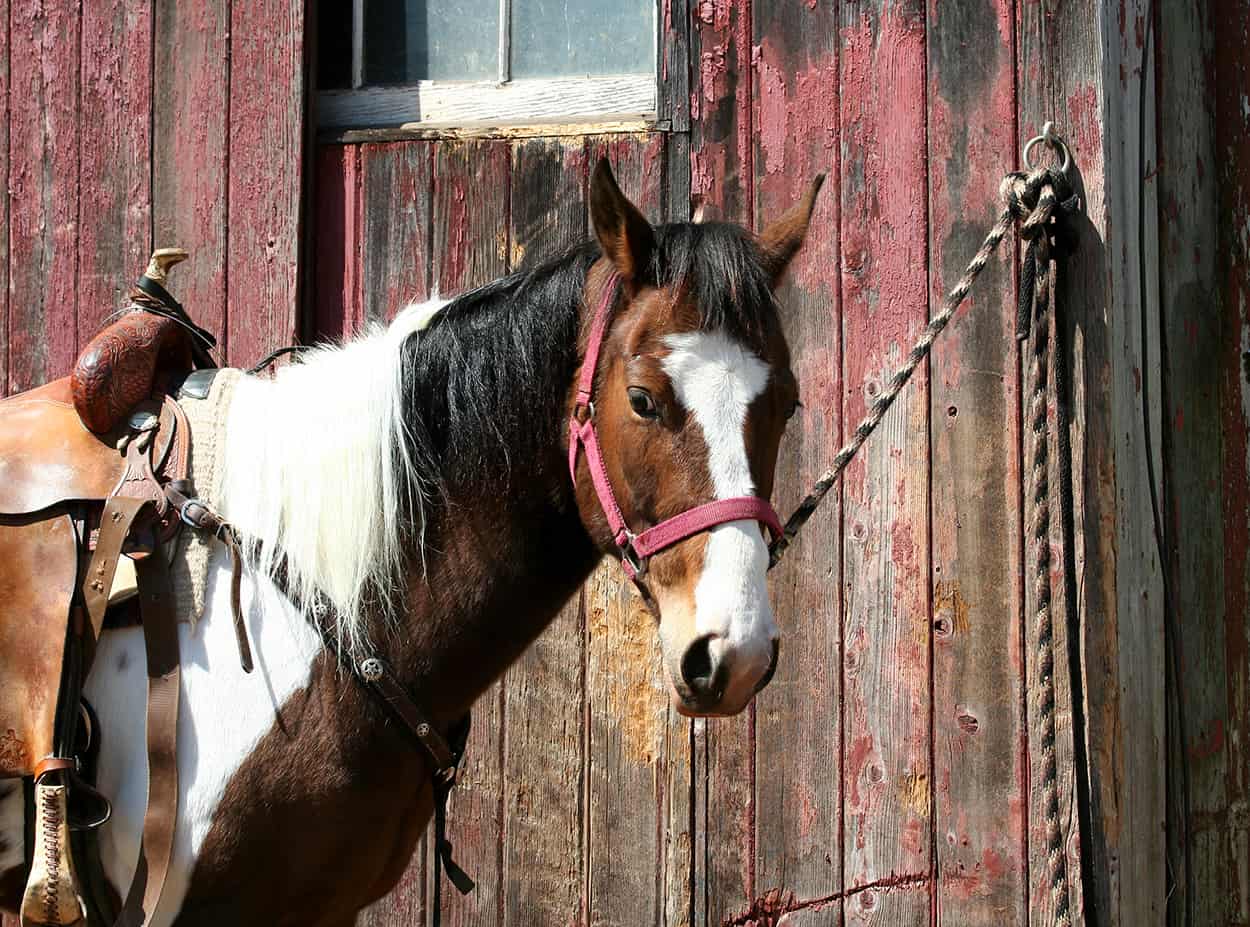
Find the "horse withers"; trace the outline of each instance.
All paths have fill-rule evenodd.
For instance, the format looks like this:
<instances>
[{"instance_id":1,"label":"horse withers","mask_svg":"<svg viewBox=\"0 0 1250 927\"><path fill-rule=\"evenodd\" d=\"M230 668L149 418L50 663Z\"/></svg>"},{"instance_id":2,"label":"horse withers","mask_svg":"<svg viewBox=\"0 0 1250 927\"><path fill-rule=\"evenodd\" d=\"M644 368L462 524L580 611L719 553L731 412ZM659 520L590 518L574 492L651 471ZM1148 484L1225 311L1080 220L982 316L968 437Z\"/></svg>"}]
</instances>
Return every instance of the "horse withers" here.
<instances>
[{"instance_id":1,"label":"horse withers","mask_svg":"<svg viewBox=\"0 0 1250 927\"><path fill-rule=\"evenodd\" d=\"M797 205L758 235L724 223L651 225L623 195L602 161L591 179L589 208L596 236L556 258L440 304L409 307L391 323L338 346L319 348L267 378L220 373L235 380L225 423L220 497L208 500L235 526L246 557L243 603L256 671L242 670L231 613L229 558L220 550L210 570L203 616L180 626L181 710L177 737L178 809L168 881L149 923L345 925L396 884L433 812L430 761L348 668L379 656L434 725L445 733L540 633L606 553L620 558L655 617L674 703L686 715L739 713L768 681L778 658L778 632L766 591L767 533L777 526L768 504L779 441L799 398L772 291L806 233L819 181ZM102 730L97 785L115 807L99 836L104 872L119 893L131 883L143 830L145 655L141 629L121 628L102 634L85 690ZM0 794L0 887L23 865L22 790Z\"/></svg>"}]
</instances>

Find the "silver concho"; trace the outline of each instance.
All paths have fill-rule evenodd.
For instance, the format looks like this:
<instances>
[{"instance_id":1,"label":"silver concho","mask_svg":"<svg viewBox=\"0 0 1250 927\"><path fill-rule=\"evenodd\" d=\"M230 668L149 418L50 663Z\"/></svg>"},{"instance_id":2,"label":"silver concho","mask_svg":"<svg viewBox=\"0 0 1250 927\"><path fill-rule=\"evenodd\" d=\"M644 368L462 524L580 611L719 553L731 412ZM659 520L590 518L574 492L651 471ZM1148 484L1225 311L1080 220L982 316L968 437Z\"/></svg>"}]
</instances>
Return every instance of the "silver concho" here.
<instances>
[{"instance_id":1,"label":"silver concho","mask_svg":"<svg viewBox=\"0 0 1250 927\"><path fill-rule=\"evenodd\" d=\"M359 670L361 677L368 682L375 682L381 678L383 674L383 666L381 662L378 658L372 657L364 660L360 663Z\"/></svg>"}]
</instances>

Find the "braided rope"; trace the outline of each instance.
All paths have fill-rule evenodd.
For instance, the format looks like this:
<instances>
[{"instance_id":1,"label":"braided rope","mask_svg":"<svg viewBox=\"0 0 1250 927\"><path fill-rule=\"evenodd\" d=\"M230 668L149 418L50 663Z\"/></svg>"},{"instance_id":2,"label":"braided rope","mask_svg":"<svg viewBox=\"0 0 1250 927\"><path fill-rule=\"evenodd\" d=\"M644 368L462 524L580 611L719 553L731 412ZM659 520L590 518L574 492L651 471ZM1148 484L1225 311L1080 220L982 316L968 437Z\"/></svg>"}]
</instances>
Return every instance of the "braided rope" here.
<instances>
[{"instance_id":1,"label":"braided rope","mask_svg":"<svg viewBox=\"0 0 1250 927\"><path fill-rule=\"evenodd\" d=\"M1030 478L1032 511L1029 530L1032 549L1037 671L1037 716L1041 745L1043 811L1050 893L1055 927L1071 924L1066 853L1060 817L1056 743L1054 651L1050 542L1051 520L1049 475L1050 435L1047 406L1049 387L1051 303L1054 273L1049 236L1040 233L1054 211L1056 199L1052 186L1044 185L1041 190L1037 208L1022 227L1021 233L1032 240L1030 255L1035 272L1030 363L1031 392L1028 417L1032 440Z\"/></svg>"},{"instance_id":2,"label":"braided rope","mask_svg":"<svg viewBox=\"0 0 1250 927\"><path fill-rule=\"evenodd\" d=\"M1027 418L1032 437L1030 468L1031 517L1028 530L1032 556L1038 689L1037 716L1041 745L1043 808L1050 893L1056 927L1069 927L1071 921L1066 854L1060 817L1056 743L1054 655L1050 543L1051 520L1048 471L1050 458L1047 404L1049 385L1051 302L1054 285L1051 236L1059 231L1052 223L1058 210L1073 211L1079 203L1061 173L1039 168L1028 173L1008 173L999 189L1005 206L956 287L945 298L940 312L931 319L904 361L833 461L787 521L782 534L770 548L770 568L778 563L797 533L886 414L955 313L1014 221L1019 223L1019 236L1029 243L1021 270L1018 338L1031 337L1030 377L1032 389Z\"/></svg>"}]
</instances>

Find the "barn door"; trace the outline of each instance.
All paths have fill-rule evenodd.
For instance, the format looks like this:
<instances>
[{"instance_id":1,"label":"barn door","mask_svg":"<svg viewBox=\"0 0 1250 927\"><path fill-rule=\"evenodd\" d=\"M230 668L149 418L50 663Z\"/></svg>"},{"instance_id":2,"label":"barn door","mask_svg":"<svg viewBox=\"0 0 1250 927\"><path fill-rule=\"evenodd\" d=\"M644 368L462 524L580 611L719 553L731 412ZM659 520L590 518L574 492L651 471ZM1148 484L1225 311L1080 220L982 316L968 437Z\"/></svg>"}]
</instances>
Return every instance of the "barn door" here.
<instances>
[{"instance_id":1,"label":"barn door","mask_svg":"<svg viewBox=\"0 0 1250 927\"><path fill-rule=\"evenodd\" d=\"M1027 875L1045 853L1030 837L1020 556L1018 382L1009 255L1002 255L967 322L937 350L932 377L921 374L772 580L783 634L781 667L768 690L738 719L686 722L669 709L652 621L610 564L599 570L543 637L478 704L465 779L451 806L452 839L480 888L466 899L444 892L444 924L767 924L791 909L790 923L929 924L1026 924L1032 902L1047 910L1045 886ZM337 337L435 292L447 296L524 266L587 236L586 173L601 153L610 156L624 189L653 221L686 220L694 210L757 228L792 203L819 170L831 173L808 242L779 293L805 404L784 441L775 502L784 513L797 502L918 332L948 273L977 248L979 223L993 212L1000 169L1015 158L1015 62L1001 44L1016 28L1012 2L1001 0L975 16L957 6L883 3L626 3L634 15L656 15L652 109L567 118L499 109L488 123L440 110L441 54L458 47L459 67L524 85L525 76L501 73L500 48L525 61L527 32L514 26L539 4L489 2L479 12L496 42L460 35L441 13L473 4L366 4L363 17L324 8L319 26L316 173L316 330ZM429 921L430 855L424 846L400 888L365 918L378 927ZM547 12L546 31L597 40L585 16ZM568 113L577 113L582 90L567 89ZM593 14L599 2L563 4ZM398 67L408 86L388 86Z\"/></svg>"}]
</instances>

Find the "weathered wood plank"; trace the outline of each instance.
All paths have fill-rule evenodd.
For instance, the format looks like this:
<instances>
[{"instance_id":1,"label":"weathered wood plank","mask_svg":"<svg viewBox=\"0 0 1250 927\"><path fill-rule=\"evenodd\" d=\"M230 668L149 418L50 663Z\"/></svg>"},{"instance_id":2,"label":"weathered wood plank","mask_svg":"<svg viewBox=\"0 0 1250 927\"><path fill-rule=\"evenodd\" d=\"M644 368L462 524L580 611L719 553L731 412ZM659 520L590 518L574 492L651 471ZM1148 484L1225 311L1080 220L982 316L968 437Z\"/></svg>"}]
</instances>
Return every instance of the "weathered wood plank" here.
<instances>
[{"instance_id":1,"label":"weathered wood plank","mask_svg":"<svg viewBox=\"0 0 1250 927\"><path fill-rule=\"evenodd\" d=\"M690 110L691 132L690 181L693 204L709 206L708 218L725 218L750 224L753 137L751 127L751 0L707 0L694 4L689 56L692 63Z\"/></svg>"},{"instance_id":2,"label":"weathered wood plank","mask_svg":"<svg viewBox=\"0 0 1250 927\"><path fill-rule=\"evenodd\" d=\"M54 0L43 5L19 4L11 11L9 49L10 126L9 163L9 391L26 389L68 372L77 354L77 242L79 223L79 45L81 14L78 0Z\"/></svg>"},{"instance_id":3,"label":"weathered wood plank","mask_svg":"<svg viewBox=\"0 0 1250 927\"><path fill-rule=\"evenodd\" d=\"M922 924L930 919L931 822L930 658L928 512L928 376L920 369L843 479L843 636L843 834L844 878L848 887L915 876L915 887L859 893L843 905L847 923ZM863 3L846 4L841 9L840 104L842 133L841 252L842 327L845 388L841 414L848 425L858 422L927 319L925 164L925 43L923 3Z\"/></svg>"},{"instance_id":4,"label":"weathered wood plank","mask_svg":"<svg viewBox=\"0 0 1250 927\"><path fill-rule=\"evenodd\" d=\"M432 285L448 297L502 276L507 270L509 224L506 205L511 166L510 146L503 142L446 142L435 145L433 209ZM473 725L458 784L449 803L448 828L457 853L457 862L477 880L477 890L465 897L452 890L443 892L443 923L451 927L485 924L503 924L506 887L502 857L508 837L504 816L502 759L508 721L503 702L504 681L499 681L477 700L473 709Z\"/></svg>"},{"instance_id":5,"label":"weathered wood plank","mask_svg":"<svg viewBox=\"0 0 1250 927\"><path fill-rule=\"evenodd\" d=\"M232 364L251 364L275 348L293 342L299 333L297 321L305 123L304 4L298 0L255 0L231 5L228 244L227 303L243 310L228 316L228 358Z\"/></svg>"},{"instance_id":6,"label":"weathered wood plank","mask_svg":"<svg viewBox=\"0 0 1250 927\"><path fill-rule=\"evenodd\" d=\"M684 909L667 912L668 890L673 881L684 884L688 901L690 829L689 825L688 724L671 712L654 621L615 561L608 557L596 571L585 590L587 630L587 868L588 920L593 925L679 923L690 915ZM653 223L661 220L663 212L664 139L663 135L589 138L588 162L591 166L606 155L623 190Z\"/></svg>"},{"instance_id":7,"label":"weathered wood plank","mask_svg":"<svg viewBox=\"0 0 1250 927\"><path fill-rule=\"evenodd\" d=\"M1138 144L1141 80L1153 87L1153 73L1141 74L1145 3L1111 4L1021 7L1019 51L1021 134L1026 138L1054 118L1071 145L1076 167L1073 175L1085 207L1077 249L1058 292L1068 318L1066 335L1072 351L1074 477L1078 512L1076 526L1080 632L1081 672L1088 743L1093 846L1082 847L1093 884L1085 886L1084 903L1095 906L1099 923L1158 923L1167 907L1168 871L1161 834L1165 817L1165 721L1162 587L1149 509L1141 386L1148 383L1153 453L1159 454L1160 367L1157 351L1157 279L1146 279L1147 306L1141 307L1137 219L1145 209L1146 263L1151 267L1157 245L1152 113L1147 112L1145 153ZM1040 809L1035 792L1030 801L1030 922L1045 924L1049 909ZM1071 802L1080 781L1061 752L1060 771L1068 775L1061 796L1060 820L1069 828L1069 877L1082 874L1074 836L1077 816ZM1056 652L1056 677L1066 677L1065 653ZM1080 882L1073 880L1073 909L1080 913ZM1059 721L1070 720L1070 706L1059 704ZM1148 336L1146 356L1141 349L1143 316ZM1144 200L1137 190L1143 173L1147 178ZM1145 103L1153 111L1154 94L1148 90Z\"/></svg>"},{"instance_id":8,"label":"weathered wood plank","mask_svg":"<svg viewBox=\"0 0 1250 927\"><path fill-rule=\"evenodd\" d=\"M985 270L957 320L935 346L931 360L930 433L932 460L932 610L934 677L934 813L937 922L954 925L1025 924L1025 723L1022 696L1024 655L1021 651L1019 392L1012 250L1006 246ZM1012 2L1003 0L973 7L929 1L927 21L930 305L937 306L962 274L998 209L998 184L1016 157Z\"/></svg>"},{"instance_id":9,"label":"weathered wood plank","mask_svg":"<svg viewBox=\"0 0 1250 927\"><path fill-rule=\"evenodd\" d=\"M226 357L226 272L228 201L228 100L230 81L230 0L171 0L157 4L154 9L152 179L153 238L155 246L179 246L190 250L190 259L175 272L175 293L197 323L214 333L220 342L219 357Z\"/></svg>"},{"instance_id":10,"label":"weathered wood plank","mask_svg":"<svg viewBox=\"0 0 1250 927\"><path fill-rule=\"evenodd\" d=\"M662 0L659 25L660 37L657 112L658 118L668 122L670 131L687 132L690 126L690 0Z\"/></svg>"},{"instance_id":11,"label":"weathered wood plank","mask_svg":"<svg viewBox=\"0 0 1250 927\"><path fill-rule=\"evenodd\" d=\"M754 218L759 231L801 197L817 172L834 173L817 204L805 245L793 261L777 295L803 405L788 426L779 457L773 502L783 514L790 513L840 445L842 380L841 332L839 322L837 133L839 120L837 20L832 4L757 4L754 9ZM782 637L777 674L756 700L755 784L756 896L776 890L800 903L842 890L841 727L841 581L840 490L833 491L771 577L770 590ZM790 914L785 923L809 925L838 923L840 905Z\"/></svg>"},{"instance_id":12,"label":"weathered wood plank","mask_svg":"<svg viewBox=\"0 0 1250 927\"><path fill-rule=\"evenodd\" d=\"M0 68L0 171L6 180L3 195L0 199L0 398L10 391L9 371L11 342L9 294L10 262L10 219L12 210L10 176L10 67ZM10 57L9 0L0 0L0 19L5 25L0 31L0 60L8 62Z\"/></svg>"},{"instance_id":13,"label":"weathered wood plank","mask_svg":"<svg viewBox=\"0 0 1250 927\"><path fill-rule=\"evenodd\" d=\"M323 146L316 153L316 187L315 286L314 333L317 339L337 340L350 335L364 319L361 259L363 231L360 146Z\"/></svg>"},{"instance_id":14,"label":"weathered wood plank","mask_svg":"<svg viewBox=\"0 0 1250 927\"><path fill-rule=\"evenodd\" d=\"M690 44L691 71L690 198L693 209L702 208L705 219L724 219L751 225L752 187L751 3L714 0L693 5ZM754 705L739 717L693 722L692 737L696 832L694 848L694 923L719 924L739 912L755 895L754 758Z\"/></svg>"},{"instance_id":15,"label":"weathered wood plank","mask_svg":"<svg viewBox=\"0 0 1250 927\"><path fill-rule=\"evenodd\" d=\"M1116 617L1120 688L1129 695L1120 703L1120 768L1125 771L1120 794L1119 859L1121 863L1117 905L1121 924L1153 923L1167 904L1169 865L1158 834L1166 816L1166 689L1158 684L1166 675L1163 589L1157 543L1146 502L1150 497L1147 455L1154 457L1156 486L1161 477L1162 383L1158 338L1160 329L1157 276L1140 280L1139 259L1148 268L1158 267L1157 236L1150 234L1158 220L1154 141L1154 55L1143 74L1141 40L1152 3L1129 2L1114 31L1104 25L1102 81L1089 104L1069 98L1069 117L1080 145L1083 119L1096 119L1100 108L1107 115L1103 130L1105 214L1099 224L1108 244L1107 306L1116 307L1111 314L1111 430L1105 434L1113 443L1116 495L1123 502L1116 511ZM1145 445L1140 376L1149 379L1148 413L1152 443ZM1065 35L1063 43L1079 56L1086 46ZM1135 221L1144 214L1145 241L1138 244ZM1107 1L1102 14L1107 24L1120 7ZM1138 142L1139 120L1145 119L1145 151ZM1146 113L1141 114L1139 88L1144 80ZM1099 214L1090 195L1091 217ZM1089 31L1098 39L1096 23Z\"/></svg>"},{"instance_id":16,"label":"weathered wood plank","mask_svg":"<svg viewBox=\"0 0 1250 927\"><path fill-rule=\"evenodd\" d=\"M580 591L509 671L505 680L504 800L507 839L503 851L504 925L527 925L535 923L581 923L586 919L585 874L585 803L586 620L584 594ZM584 140L555 139L518 142L513 149L510 209L510 267L532 265L583 239L586 226L585 188L586 160Z\"/></svg>"},{"instance_id":17,"label":"weathered wood plank","mask_svg":"<svg viewBox=\"0 0 1250 927\"><path fill-rule=\"evenodd\" d=\"M1026 905L1029 924L1046 924L1054 919L1047 879L1046 829L1043 811L1038 736L1036 724L1037 658L1029 548L1024 553L1024 676L1029 793L1027 799ZM1054 66L1059 53L1055 23L1038 7L1020 8L1017 69L1020 139L1032 137L1046 120L1056 118L1053 100L1059 78ZM1074 783L1071 774L1071 706L1068 683L1070 669L1060 642L1068 640L1059 569L1054 569L1054 598L1057 756L1060 779L1060 819L1066 827L1076 820L1072 806ZM1072 351L1081 357L1073 371L1073 434L1100 424L1091 421L1087 398L1100 392L1085 379L1110 377L1104 330ZM1105 461L1106 447L1085 448L1074 440L1074 480L1082 497L1097 511L1098 504L1110 503L1114 512L1114 499L1099 495L1096 483L1092 488L1087 468ZM1059 130L1080 155L1079 168L1087 184L1101 185L1101 177L1091 174L1091 158L1102 164L1097 138L1071 138L1074 127L1066 120ZM1114 567L1103 570L1101 560L1085 572L1086 582L1094 584L1088 595L1114 609ZM1090 521L1088 511L1078 515L1078 546L1087 551L1102 551L1107 540ZM1059 296L1070 319L1082 319L1089 307L1069 300L1069 287L1061 286ZM1027 526L1030 518L1028 464L1022 462L1022 526ZM1025 352L1021 352L1022 422L1028 410L1029 367ZM1078 258L1069 262L1070 274L1093 274ZM1114 632L1101 642L1109 659L1115 657ZM1092 229L1082 236L1096 252L1103 247ZM1021 446L1026 462L1032 450L1026 424ZM1069 856L1067 870L1069 879L1080 873ZM1070 896L1075 911L1080 911L1079 896ZM1059 568L1058 550L1052 551L1052 564ZM1080 73L1086 83L1092 78L1088 69ZM1057 459L1057 449L1052 444L1051 461ZM1052 492L1058 491L1058 481L1051 479ZM1083 24L1066 26L1079 31ZM1083 356L1090 349L1094 357Z\"/></svg>"},{"instance_id":18,"label":"weathered wood plank","mask_svg":"<svg viewBox=\"0 0 1250 927\"><path fill-rule=\"evenodd\" d=\"M399 86L378 86L352 90L332 90L319 93L317 103L321 125L334 128L395 126L419 128L483 123L524 124L588 121L600 114L614 120L654 118L656 107L656 84L652 74L587 77L520 79L501 84L491 81L441 81L423 80Z\"/></svg>"},{"instance_id":19,"label":"weathered wood plank","mask_svg":"<svg viewBox=\"0 0 1250 927\"><path fill-rule=\"evenodd\" d=\"M361 313L352 321L358 326L373 321L385 322L410 301L426 299L430 290L430 233L432 226L432 143L418 142L360 146L351 150L359 156L359 234L357 267L353 267L350 278L363 284L356 303ZM371 906L362 919L363 927L384 927L425 923L430 899L432 830L427 828L399 885L385 898ZM456 894L454 887L445 882L444 894ZM344 183L329 195L337 196Z\"/></svg>"},{"instance_id":20,"label":"weathered wood plank","mask_svg":"<svg viewBox=\"0 0 1250 927\"><path fill-rule=\"evenodd\" d=\"M1215 162L1204 167L1216 174L1219 184L1216 278L1222 294L1221 344L1218 355L1221 374L1219 402L1222 426L1223 539L1226 689L1228 713L1226 787L1231 814L1228 871L1223 885L1233 900L1229 923L1250 924L1250 748L1250 526L1244 514L1250 510L1250 365L1246 354L1250 339L1250 282L1245 271L1250 262L1250 153L1250 115L1245 102L1250 96L1250 61L1244 51L1250 44L1250 3L1245 0L1218 0L1210 6L1214 49L1204 67L1211 69L1215 114Z\"/></svg>"},{"instance_id":21,"label":"weathered wood plank","mask_svg":"<svg viewBox=\"0 0 1250 927\"><path fill-rule=\"evenodd\" d=\"M1181 821L1186 820L1193 868L1189 881L1181 878L1169 904L1169 922L1181 925L1188 906L1196 923L1233 923L1234 913L1248 901L1235 892L1232 814L1229 809L1227 732L1229 727L1223 537L1210 529L1223 515L1220 368L1210 360L1218 355L1223 331L1222 297L1218 287L1218 203L1213 75L1207 66L1215 39L1207 3L1162 4L1157 25L1159 265L1163 377L1167 392L1160 445L1168 553L1168 570L1175 628L1183 628L1183 639L1171 641L1170 665L1180 658L1181 678L1173 693L1184 701L1186 728L1183 743L1174 732L1169 747L1169 852L1172 860L1184 860ZM1183 799L1184 771L1189 794Z\"/></svg>"},{"instance_id":22,"label":"weathered wood plank","mask_svg":"<svg viewBox=\"0 0 1250 927\"><path fill-rule=\"evenodd\" d=\"M370 319L389 319L408 303L426 299L431 294L429 281L433 142L408 142L362 146L363 192L363 283L365 318Z\"/></svg>"},{"instance_id":23,"label":"weathered wood plank","mask_svg":"<svg viewBox=\"0 0 1250 927\"><path fill-rule=\"evenodd\" d=\"M128 288L146 264L151 242L151 135L152 8L149 0L109 0L82 6L82 98L80 110L80 230L78 244L78 343L85 344L124 300Z\"/></svg>"}]
</instances>

